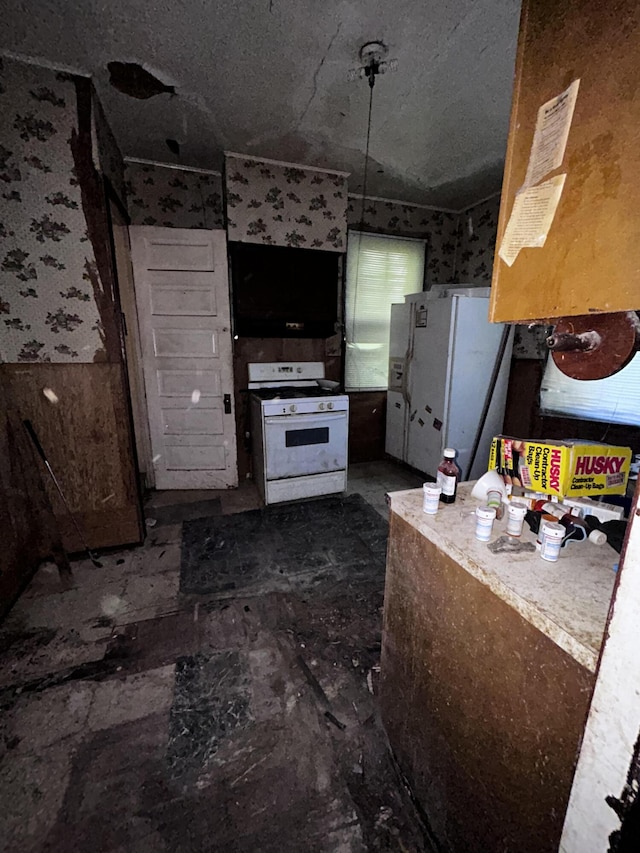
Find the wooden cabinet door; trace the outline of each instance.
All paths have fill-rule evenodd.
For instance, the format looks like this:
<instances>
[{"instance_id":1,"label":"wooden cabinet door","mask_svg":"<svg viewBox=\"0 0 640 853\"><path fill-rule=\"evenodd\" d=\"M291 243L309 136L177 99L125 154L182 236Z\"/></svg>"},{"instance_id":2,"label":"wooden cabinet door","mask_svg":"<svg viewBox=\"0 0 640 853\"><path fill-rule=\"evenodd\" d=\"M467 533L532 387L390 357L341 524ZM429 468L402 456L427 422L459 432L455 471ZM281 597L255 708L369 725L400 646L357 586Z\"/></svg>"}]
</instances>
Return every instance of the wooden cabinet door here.
<instances>
[{"instance_id":1,"label":"wooden cabinet door","mask_svg":"<svg viewBox=\"0 0 640 853\"><path fill-rule=\"evenodd\" d=\"M522 12L514 91L494 267L490 319L495 322L518 321L640 309L640 4L635 0L524 0ZM541 105L564 91L578 77L580 83L563 164L546 177L567 173L564 189L544 247L522 249L511 268L497 254L518 191L524 183L538 110Z\"/></svg>"}]
</instances>

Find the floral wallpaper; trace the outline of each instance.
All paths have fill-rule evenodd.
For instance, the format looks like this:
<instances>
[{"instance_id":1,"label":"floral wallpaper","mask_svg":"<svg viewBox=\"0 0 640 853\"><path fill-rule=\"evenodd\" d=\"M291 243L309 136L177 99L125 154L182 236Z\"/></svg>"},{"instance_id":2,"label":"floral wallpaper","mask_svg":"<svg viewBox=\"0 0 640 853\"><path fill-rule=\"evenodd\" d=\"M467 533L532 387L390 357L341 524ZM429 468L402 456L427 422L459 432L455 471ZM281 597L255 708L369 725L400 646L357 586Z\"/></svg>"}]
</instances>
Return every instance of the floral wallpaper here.
<instances>
[{"instance_id":1,"label":"floral wallpaper","mask_svg":"<svg viewBox=\"0 0 640 853\"><path fill-rule=\"evenodd\" d=\"M93 250L90 243L69 141L77 126L76 90L72 78L50 70L6 59L0 62L0 113L3 119L0 129L0 358L7 362L91 362L103 347L103 333L93 291L98 277Z\"/></svg>"},{"instance_id":2,"label":"floral wallpaper","mask_svg":"<svg viewBox=\"0 0 640 853\"><path fill-rule=\"evenodd\" d=\"M460 221L456 259L456 278L458 282L481 283L491 284L500 200L498 195L463 212L460 216Z\"/></svg>"},{"instance_id":3,"label":"floral wallpaper","mask_svg":"<svg viewBox=\"0 0 640 853\"><path fill-rule=\"evenodd\" d=\"M513 358L519 359L540 360L545 359L549 351L546 345L546 339L549 333L547 326L535 326L530 328L526 325L516 325L514 334L513 353Z\"/></svg>"},{"instance_id":4,"label":"floral wallpaper","mask_svg":"<svg viewBox=\"0 0 640 853\"><path fill-rule=\"evenodd\" d=\"M366 198L363 212L361 197L350 196L348 206L348 220L349 228L358 229L362 227L370 232L423 239L427 241L427 262L426 279L429 284L449 283L455 280L455 267L458 214L398 202Z\"/></svg>"},{"instance_id":5,"label":"floral wallpaper","mask_svg":"<svg viewBox=\"0 0 640 853\"><path fill-rule=\"evenodd\" d=\"M222 195L222 180L219 175L194 171L188 171L148 164L126 162L126 189L129 213L132 225L152 225L181 228L224 228Z\"/></svg>"},{"instance_id":6,"label":"floral wallpaper","mask_svg":"<svg viewBox=\"0 0 640 853\"><path fill-rule=\"evenodd\" d=\"M324 171L249 157L227 155L225 166L228 240L344 252L346 248L347 210L347 175L342 173Z\"/></svg>"}]
</instances>

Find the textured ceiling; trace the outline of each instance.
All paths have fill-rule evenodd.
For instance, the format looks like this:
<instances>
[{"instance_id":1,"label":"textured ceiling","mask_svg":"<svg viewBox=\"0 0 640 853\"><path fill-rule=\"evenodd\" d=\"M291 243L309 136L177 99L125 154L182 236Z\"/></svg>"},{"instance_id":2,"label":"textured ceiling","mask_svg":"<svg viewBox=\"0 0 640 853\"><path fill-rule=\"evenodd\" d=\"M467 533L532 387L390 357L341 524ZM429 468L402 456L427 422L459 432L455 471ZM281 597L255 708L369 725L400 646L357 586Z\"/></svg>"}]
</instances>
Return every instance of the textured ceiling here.
<instances>
[{"instance_id":1,"label":"textured ceiling","mask_svg":"<svg viewBox=\"0 0 640 853\"><path fill-rule=\"evenodd\" d=\"M519 0L271 0L155 0L4 0L0 48L92 74L109 120L124 155L208 168L220 168L223 149L351 171L350 189L357 191L362 179L368 100L367 81L347 82L347 71L357 65L358 48L367 40L382 39L389 47L389 57L398 60L398 71L379 77L374 93L369 194L458 208L499 190L507 134L519 13ZM177 92L139 101L117 91L108 83L108 61L139 62ZM167 137L181 143L179 159L166 148Z\"/></svg>"}]
</instances>

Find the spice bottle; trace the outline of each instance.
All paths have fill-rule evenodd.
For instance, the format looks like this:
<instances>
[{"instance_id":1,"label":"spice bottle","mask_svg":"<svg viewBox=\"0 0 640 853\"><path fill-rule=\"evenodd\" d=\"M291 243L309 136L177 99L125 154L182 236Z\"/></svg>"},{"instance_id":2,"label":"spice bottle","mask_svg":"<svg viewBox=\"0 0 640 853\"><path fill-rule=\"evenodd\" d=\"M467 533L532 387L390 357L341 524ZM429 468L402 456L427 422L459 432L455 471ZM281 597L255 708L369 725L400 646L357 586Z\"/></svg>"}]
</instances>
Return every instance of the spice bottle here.
<instances>
[{"instance_id":1,"label":"spice bottle","mask_svg":"<svg viewBox=\"0 0 640 853\"><path fill-rule=\"evenodd\" d=\"M445 448L443 454L444 457L437 470L437 483L441 488L440 501L449 504L455 501L458 480L460 471L454 461L456 453L455 449L451 448Z\"/></svg>"}]
</instances>

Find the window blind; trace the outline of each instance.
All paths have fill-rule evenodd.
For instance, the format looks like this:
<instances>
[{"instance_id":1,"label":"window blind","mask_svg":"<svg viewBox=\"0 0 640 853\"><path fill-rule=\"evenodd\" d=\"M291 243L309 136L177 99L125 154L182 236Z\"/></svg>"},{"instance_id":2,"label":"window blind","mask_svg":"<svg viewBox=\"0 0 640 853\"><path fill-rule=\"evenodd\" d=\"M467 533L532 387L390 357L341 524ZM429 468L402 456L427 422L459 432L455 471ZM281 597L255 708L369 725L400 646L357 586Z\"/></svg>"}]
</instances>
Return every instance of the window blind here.
<instances>
[{"instance_id":1,"label":"window blind","mask_svg":"<svg viewBox=\"0 0 640 853\"><path fill-rule=\"evenodd\" d=\"M545 413L566 415L591 420L640 426L640 353L638 353L627 366L617 373L604 379L589 381L576 380L566 376L557 368L551 357L548 358L541 386L541 409Z\"/></svg>"},{"instance_id":2,"label":"window blind","mask_svg":"<svg viewBox=\"0 0 640 853\"><path fill-rule=\"evenodd\" d=\"M420 240L387 237L351 231L348 239L346 281L346 335L345 386L347 390L382 390L387 388L390 320L390 307L393 302L404 302L404 295L423 290L425 255L425 242Z\"/></svg>"}]
</instances>

